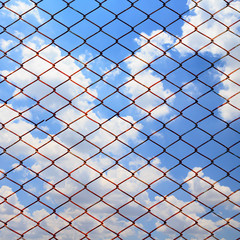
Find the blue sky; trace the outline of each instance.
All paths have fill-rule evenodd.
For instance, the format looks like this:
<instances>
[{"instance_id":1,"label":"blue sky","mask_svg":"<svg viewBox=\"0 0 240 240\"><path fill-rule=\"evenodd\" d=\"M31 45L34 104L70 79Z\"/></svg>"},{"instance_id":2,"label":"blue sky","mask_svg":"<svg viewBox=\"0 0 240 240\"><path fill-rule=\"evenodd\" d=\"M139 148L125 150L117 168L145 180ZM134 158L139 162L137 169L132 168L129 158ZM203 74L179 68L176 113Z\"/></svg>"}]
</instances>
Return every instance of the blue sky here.
<instances>
[{"instance_id":1,"label":"blue sky","mask_svg":"<svg viewBox=\"0 0 240 240\"><path fill-rule=\"evenodd\" d=\"M240 1L206 0L199 1L173 0L168 1L146 0L67 1L53 0L34 1L24 0L1 1L0 72L1 76L0 89L0 194L1 198L0 213L1 239L18 239L22 233L25 239L50 239L55 233L57 239L222 239L238 239L240 226L239 211L240 196L239 189L239 101L239 38L240 28L239 21ZM40 221L40 227L35 224ZM9 223L4 227L3 222Z\"/></svg>"}]
</instances>

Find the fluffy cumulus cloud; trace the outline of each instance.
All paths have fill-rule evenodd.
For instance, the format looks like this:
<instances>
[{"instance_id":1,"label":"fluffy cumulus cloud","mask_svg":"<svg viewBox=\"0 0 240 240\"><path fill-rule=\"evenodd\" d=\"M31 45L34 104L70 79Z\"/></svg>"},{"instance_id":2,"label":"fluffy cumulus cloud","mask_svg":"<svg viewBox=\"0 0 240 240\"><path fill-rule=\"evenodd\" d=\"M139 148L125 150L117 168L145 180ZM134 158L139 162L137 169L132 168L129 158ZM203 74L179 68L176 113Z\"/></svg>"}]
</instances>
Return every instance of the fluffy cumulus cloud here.
<instances>
[{"instance_id":1,"label":"fluffy cumulus cloud","mask_svg":"<svg viewBox=\"0 0 240 240\"><path fill-rule=\"evenodd\" d=\"M197 168L197 167L193 169L193 172L189 172L185 180L187 183L191 192L195 196L197 197L200 202L208 206L214 207L220 204L225 204L227 199L229 199L235 203L236 205L240 203L240 194L239 192L233 193L229 187L223 186L218 183L214 182L214 180L204 175L201 169L202 168ZM197 177L196 175L197 172Z\"/></svg>"},{"instance_id":2,"label":"fluffy cumulus cloud","mask_svg":"<svg viewBox=\"0 0 240 240\"><path fill-rule=\"evenodd\" d=\"M218 54L224 55L238 44L239 40L235 33L238 33L239 24L238 20L239 16L240 1L232 1L227 8L226 6L227 2L223 0L211 1L204 0L195 3L194 1L190 0L188 2L189 9L194 7L191 11L191 15L185 17L186 21L182 27L182 34L181 38L182 44L178 44L176 47L182 54L193 53L193 50L202 53L208 52L215 55Z\"/></svg>"},{"instance_id":3,"label":"fluffy cumulus cloud","mask_svg":"<svg viewBox=\"0 0 240 240\"><path fill-rule=\"evenodd\" d=\"M11 230L21 233L29 229L32 229L25 235L30 239L40 239L44 237L48 237L57 232L58 239L69 239L69 234L74 240L74 237L82 237L89 232L88 237L101 239L112 238L116 236L115 232L124 231L119 235L126 239L130 239L135 236L145 236L141 230L145 228L147 223L137 223L138 229L132 227L132 221L147 213L149 207L152 215L148 216L150 222L153 218L155 222L151 229L157 228L157 231L164 236L178 237L176 232L181 232L185 230L184 236L190 239L201 239L209 236L209 231L213 232L221 226L225 224L229 219L225 219L214 220L207 216L203 218L200 217L210 211L202 203L206 204L210 202L222 201L217 193L213 191L206 196L202 196L199 202L191 201L183 201L172 195L164 197L156 196L152 201L145 191L142 197L133 201L131 197L143 190L145 186L132 177L125 186L120 184L131 176L130 172L117 167L94 182L92 180L97 178L97 174L92 174L90 168L86 168L82 171L75 174L71 174L72 177L66 179L52 187L46 187L46 192L40 199L41 202L53 208L61 206L54 215L50 209L43 208L39 210L30 211L21 204L17 196L9 186L2 186L0 190L2 198L2 203L0 209L3 222L8 222L9 229L3 230L4 236L10 236ZM205 185L207 180L210 183L215 182L211 178L204 176L200 169L196 168L193 172L189 172L185 180L188 181L188 190L195 196L206 189ZM228 187L217 184L215 188L222 191L225 195L229 196L233 193ZM239 222L231 219L230 224L235 227L239 226ZM88 184L87 188L81 187L80 182L92 182L92 184ZM57 174L52 171L52 178L57 178ZM236 196L236 199L230 198L237 203L239 196ZM167 221L165 225L161 225L163 221ZM138 179L143 180L139 174ZM22 209L24 214L19 214ZM35 221L40 221L38 226ZM225 202L226 206L231 202ZM21 221L21 227L19 227L19 221ZM195 171L199 173L196 177ZM115 184L119 184L118 189ZM3 201L4 197L8 201ZM88 209L87 213L84 209ZM71 197L70 202L68 197Z\"/></svg>"},{"instance_id":4,"label":"fluffy cumulus cloud","mask_svg":"<svg viewBox=\"0 0 240 240\"><path fill-rule=\"evenodd\" d=\"M171 197L167 197L165 201L161 201L164 199L158 198L156 199L161 202L161 203L155 207L152 211L153 213L159 216L163 216L163 219L169 219L166 221L166 225L162 226L160 221L156 223L156 227L161 226L158 231L166 233L173 238L177 237L176 231L179 233L185 230L185 236L191 236L191 239L201 239L206 237L210 234L207 231L213 231L221 225L217 222L207 219L199 219L199 216L204 213L206 213L205 209L199 204L195 202L190 204L186 202L179 200L173 196L169 196ZM183 208L180 213L178 209ZM204 228L208 230L204 230Z\"/></svg>"},{"instance_id":5,"label":"fluffy cumulus cloud","mask_svg":"<svg viewBox=\"0 0 240 240\"><path fill-rule=\"evenodd\" d=\"M223 97L226 100L224 104L220 109L220 112L224 120L230 120L228 121L235 119L240 116L239 115L240 105L239 106L240 100L240 76L239 63L240 59L239 57L240 53L240 49L239 46L230 51L230 56L225 57L223 61L224 65L220 70L225 73L221 76L221 79L223 83L224 88L219 91L219 95Z\"/></svg>"},{"instance_id":6,"label":"fluffy cumulus cloud","mask_svg":"<svg viewBox=\"0 0 240 240\"><path fill-rule=\"evenodd\" d=\"M221 66L218 66L219 73L215 77L222 82L221 89L217 92L222 98L223 105L219 108L219 112L222 118L227 121L232 120L239 116L240 101L239 90L239 71L238 67L239 63L239 30L240 24L238 20L240 16L239 12L240 8L240 1L232 1L227 5L226 1L222 0L212 1L205 0L196 2L191 0L187 2L190 12L185 18L185 21L181 29L182 33L180 37L181 43L168 34L159 30L154 31L149 35L142 33L141 38L135 39L140 48L134 55L128 58L126 62L131 74L134 76L126 85L126 92L134 101L139 110L143 115L150 111L153 117L160 117L167 116L172 109L163 101L167 100L170 105L174 103L175 96L171 90L165 88L161 77L148 68L157 59L162 57L166 48L171 45L176 44L174 48L183 56L187 54L195 54L196 50L203 58L206 54L210 54L214 57L221 58Z\"/></svg>"},{"instance_id":7,"label":"fluffy cumulus cloud","mask_svg":"<svg viewBox=\"0 0 240 240\"><path fill-rule=\"evenodd\" d=\"M181 199L174 193L164 196L149 193L150 189L159 186L164 188L166 177L173 178L166 167L162 166L161 159L155 158L148 164L147 160L139 159L131 154L132 149L128 145L141 143L140 131L145 127L136 121L134 116L115 116L108 118L100 115L95 108L99 100L97 90L89 87L92 82L82 71L78 63L70 56L65 56L57 46L49 46L39 37L34 36L25 44L29 47L22 46L20 52L22 67L18 69L2 70L1 74L6 77L9 83L15 86L14 101L0 105L0 122L2 123L0 145L11 158L20 156L24 158L21 167L15 162L11 165L14 171L6 173L10 180L17 178L19 183L24 183L22 188L12 182L9 186L4 182L0 189L0 227L2 227L0 239L18 239L22 233L26 239L80 239L86 236L90 239L111 239L117 237L116 232L123 239L142 239L146 236L146 229L155 230L156 239L173 239L183 232L186 238L200 240L209 236L209 232L213 232L228 221L233 227L239 227L239 222L223 216L217 220L208 215L209 210L205 205L213 207L220 205L225 209L229 209L235 213L238 209L240 193L234 193L230 187L222 185L203 173L202 168L195 168L187 173L184 179L186 190L191 194L192 200ZM174 39L166 33L157 30L148 35L144 33L136 41L141 48L125 62L130 72L134 77L125 86L124 92L135 102L141 116L145 109L157 118L169 115L170 107L165 103L174 104L175 97L172 91L166 88L160 76L147 67L164 54L163 50L174 43ZM222 81L225 88L218 93L231 101L221 109L223 118L230 120L239 102L236 94L238 90L233 81L238 82L238 74L236 70L238 53L237 48L231 49L236 43L231 33L226 33L231 42L225 40L220 34L226 28L213 19L208 24L199 26L199 33L188 34L193 31L188 23L183 24L183 42L196 50L202 48L201 53L209 52L222 55L223 51L217 44L229 50L232 54L223 59L224 63L223 69L231 78ZM219 11L215 17L237 30L235 9L239 8L239 1L231 2L232 7L221 10L226 1L202 1L197 4L209 11ZM31 9L25 16L29 15L42 24L43 20L31 2L23 1L15 1L10 7L15 13L22 14ZM194 14L188 17L188 22L197 25L207 19L209 14L196 7ZM48 116L55 117L54 128L59 128L53 135ZM190 50L182 45L178 45L177 50L183 54L189 54ZM215 42L205 47L209 40L204 37L210 31ZM0 44L6 51L12 43L1 39ZM78 56L80 60L94 57L90 53ZM37 117L33 107L38 102L40 109ZM4 179L5 166L1 166L0 177ZM37 129L33 123L36 119L42 123ZM35 130L41 131L45 136L35 135ZM189 7L194 6L194 1L188 1ZM194 90L193 96L198 90L189 87L189 92ZM29 200L22 196L32 193ZM127 165L122 163L124 157L128 159ZM16 19L16 14L11 12L9 16ZM141 221L146 214L148 221ZM39 204L35 208L35 200Z\"/></svg>"},{"instance_id":8,"label":"fluffy cumulus cloud","mask_svg":"<svg viewBox=\"0 0 240 240\"><path fill-rule=\"evenodd\" d=\"M59 47L47 46L40 37L35 37L27 43L28 47L22 47L21 51L22 57L23 67L12 71L4 70L0 73L6 77L10 83L17 87L13 94L16 100L25 101L26 106L22 106L22 111L16 109L11 105L1 105L0 111L2 112L2 123L7 123L4 130L3 130L7 140L4 145L8 146L17 141L19 135L23 136L22 140L30 145L33 143L32 146L37 148L41 147L39 151L45 155L50 147L59 153L63 154L67 149L62 146L64 144L70 148L79 143L73 150L80 152L82 157L88 158L102 147L106 153L117 154L121 152L124 145L137 138L139 129L141 129L141 124L135 124L133 116L115 117L108 119L100 116L92 110L96 104L94 102L98 95L96 90L85 89L90 85L91 80L84 76L76 62L71 57L62 55ZM39 103L41 109L55 115L59 119L58 123L63 129L68 123L69 127L63 134L55 136L54 142L50 142L51 138L51 133L47 138L40 140L33 140L31 131L35 127L30 123L33 117L27 105L30 98ZM24 121L20 116L23 116L30 121ZM47 123L43 126L48 131ZM14 149L18 145L22 144L21 140L19 144L15 144ZM43 115L40 120L46 120ZM36 51L41 52L36 56ZM18 112L24 112L22 115Z\"/></svg>"},{"instance_id":9,"label":"fluffy cumulus cloud","mask_svg":"<svg viewBox=\"0 0 240 240\"><path fill-rule=\"evenodd\" d=\"M173 37L168 34L164 32L159 30L154 30L156 31L152 31L150 35L148 35L145 33L141 33L140 37L135 39L136 43L138 44L140 48L134 55L135 56L130 56L126 61L132 75L134 75L144 70L150 64L156 60L156 58L160 57L164 55L165 55L164 51L166 47L174 43L174 41Z\"/></svg>"},{"instance_id":10,"label":"fluffy cumulus cloud","mask_svg":"<svg viewBox=\"0 0 240 240\"><path fill-rule=\"evenodd\" d=\"M23 67L15 70L14 72L10 71L2 71L2 75L7 76L10 83L11 83L18 87L14 94L19 98L29 97L36 100L40 100L40 104L47 109L51 111L55 111L66 105L68 101L80 96L75 102L76 107L79 107L84 110L92 105L90 104L94 99L91 95L93 95L97 93L90 90L88 91L90 94L84 94L85 89L90 83L90 79L87 78L81 73L79 68L71 57L67 56L62 56L59 48L52 46L46 46L41 38L35 37L27 43L27 47L22 47L22 62L24 62ZM36 55L36 51L40 51L40 55ZM19 90L24 88L23 93ZM57 93L54 91L57 86ZM56 63L54 68L52 63Z\"/></svg>"},{"instance_id":11,"label":"fluffy cumulus cloud","mask_svg":"<svg viewBox=\"0 0 240 240\"><path fill-rule=\"evenodd\" d=\"M15 0L17 1L10 1L10 2L6 4L7 8L8 9L3 9L5 10L1 13L4 15L10 16L14 20L19 18L20 15L23 18L31 19L35 19L38 23L42 24L44 21L44 20L40 15L39 11L35 6L32 1L27 0L25 1Z\"/></svg>"},{"instance_id":12,"label":"fluffy cumulus cloud","mask_svg":"<svg viewBox=\"0 0 240 240\"><path fill-rule=\"evenodd\" d=\"M219 110L223 119L228 121L239 117L240 100L239 91L240 77L238 68L240 59L239 57L240 53L239 42L240 24L239 20L240 14L240 1L231 1L228 3L223 0L210 0L196 1L189 0L188 5L191 10L191 15L186 17L186 21L182 27L182 31L181 42L183 43L177 45L176 48L181 54L193 54L195 50L200 54L204 54L209 53L216 57L222 57L221 63L221 67L218 67L219 70L218 79L222 81L222 90L218 91L219 95L223 97L224 105Z\"/></svg>"},{"instance_id":13,"label":"fluffy cumulus cloud","mask_svg":"<svg viewBox=\"0 0 240 240\"><path fill-rule=\"evenodd\" d=\"M116 191L110 196L108 201L113 206L97 207L92 210L92 214L84 213L78 205L81 201L82 208L87 208L99 200L99 196L116 188L116 175L123 180L129 176L129 171L116 167L113 172L109 171L99 178L101 171L111 165L108 158L100 157L88 164L84 164L85 160L96 154L102 147L104 152L113 156L124 154L124 146L138 137L138 129L142 128L141 124L136 124L132 116L105 118L99 116L93 111L86 114L94 105L94 101L98 93L94 90L90 90L84 95L85 88L90 85L90 79L86 78L72 58L63 56L58 47L46 46L41 38L34 37L28 44L31 49L25 47L21 49L23 68L11 70L4 70L0 73L17 88L13 93L16 101L23 101L26 105L18 108L11 104L1 104L0 109L1 113L0 117L1 123L5 126L1 130L1 147L6 149L6 152L12 156L24 155L30 157L30 171L26 171L27 166L19 168L17 164L12 165L18 173L24 175L20 182L29 180L37 173L46 181L37 185L31 184L25 188L37 196L36 188L42 188L46 191L42 198L43 203L53 206L66 202L66 196L72 196L72 201L67 203L57 215L51 215L48 208L32 211L26 209L20 203L18 196L9 186L3 185L1 189L1 196L9 199L1 204L2 222L8 222L9 228L5 228L1 236L16 238L17 235L11 229L21 234L30 229L25 235L28 239L41 239L50 237L47 231L54 233L59 231L58 239L69 239L69 235L74 239L83 237L89 230L97 228L88 235L93 239L102 235L101 239L112 238L116 235L107 229L112 229L117 232L128 227L132 223L118 215L114 215L102 226L96 218L106 218L116 211L115 206L119 205L118 199L122 197L121 204L127 203L129 197L120 191ZM47 136L43 138L35 137L32 131L36 128L32 123L33 115L28 105L29 98L39 101L40 106L52 113L57 112L56 116L62 120L57 123L62 130L68 125L63 134L54 136L47 132ZM89 189L98 194L94 194L86 190L81 191L82 184L86 184L94 180L97 180L89 185ZM135 230L127 229L122 233L123 237L134 236ZM71 172L71 178L65 179L67 172ZM71 106L67 100L71 100L75 103ZM56 159L56 164L52 165L52 159ZM51 185L58 183L54 190ZM64 89L58 88L59 85L64 85ZM1 177L5 171L1 168ZM76 216L71 226L68 222L73 220ZM40 226L37 226L36 221L40 221ZM82 229L81 233L74 229ZM35 51L41 51L38 56ZM19 214L22 209L25 214ZM47 124L43 129L48 130ZM51 63L56 63L54 68ZM56 90L54 95L52 89Z\"/></svg>"},{"instance_id":14,"label":"fluffy cumulus cloud","mask_svg":"<svg viewBox=\"0 0 240 240\"><path fill-rule=\"evenodd\" d=\"M14 41L10 40L0 39L0 44L1 48L3 51L7 51L11 46L13 42Z\"/></svg>"},{"instance_id":15,"label":"fluffy cumulus cloud","mask_svg":"<svg viewBox=\"0 0 240 240\"><path fill-rule=\"evenodd\" d=\"M171 109L166 103L172 103L175 97L173 93L168 89L164 85L162 81L162 77L156 74L153 70L149 69L149 66L157 59L165 55L164 51L166 47L174 43L174 39L169 35L161 31L156 30L149 35L142 33L140 38L135 39L140 48L135 54L127 59L126 62L132 76L133 76L125 86L125 91L124 93L131 97L141 113L146 115L150 111L151 115L156 118L165 116L169 114Z\"/></svg>"},{"instance_id":16,"label":"fluffy cumulus cloud","mask_svg":"<svg viewBox=\"0 0 240 240\"><path fill-rule=\"evenodd\" d=\"M197 167L188 173L186 178L184 180L188 186L187 189L192 195L193 201L189 202L180 200L172 195L165 198L161 197L155 197L156 202L154 206L151 210L151 212L158 216L161 216L161 220L163 221L167 220L164 226L161 221L156 223L156 227L159 227L157 231L166 233L173 238L177 237L176 232L181 233L183 230L185 234L190 239L202 239L209 236L209 232L213 232L222 226L226 224L227 221L233 221L229 224L234 227L239 225L239 222L232 219L230 220L227 218L224 220L220 218L218 220L214 220L207 214L209 211L208 207L215 207L222 204L229 211L239 211L239 192L233 192L229 187L219 184L209 177L204 175L201 168ZM199 217L206 214L206 217L202 218ZM194 201L196 197L198 201Z\"/></svg>"}]
</instances>

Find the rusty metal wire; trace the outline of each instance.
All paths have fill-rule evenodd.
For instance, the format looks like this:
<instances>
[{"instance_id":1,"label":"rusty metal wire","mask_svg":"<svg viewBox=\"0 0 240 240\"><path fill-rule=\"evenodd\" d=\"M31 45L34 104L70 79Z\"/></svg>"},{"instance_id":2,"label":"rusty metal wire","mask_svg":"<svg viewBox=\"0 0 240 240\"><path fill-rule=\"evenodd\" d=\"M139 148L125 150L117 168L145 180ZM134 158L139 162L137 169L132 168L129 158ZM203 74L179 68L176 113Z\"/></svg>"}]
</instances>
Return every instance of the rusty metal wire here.
<instances>
[{"instance_id":1,"label":"rusty metal wire","mask_svg":"<svg viewBox=\"0 0 240 240\"><path fill-rule=\"evenodd\" d=\"M9 1L1 1L1 45L0 118L1 122L0 139L0 232L0 239L239 239L240 214L239 173L240 166L239 153L240 140L239 109L239 49L240 43L239 28L240 20L239 1L216 1L216 8L208 9L206 1L144 0L62 1ZM7 14L10 20L4 21ZM19 31L26 31L23 36Z\"/></svg>"}]
</instances>

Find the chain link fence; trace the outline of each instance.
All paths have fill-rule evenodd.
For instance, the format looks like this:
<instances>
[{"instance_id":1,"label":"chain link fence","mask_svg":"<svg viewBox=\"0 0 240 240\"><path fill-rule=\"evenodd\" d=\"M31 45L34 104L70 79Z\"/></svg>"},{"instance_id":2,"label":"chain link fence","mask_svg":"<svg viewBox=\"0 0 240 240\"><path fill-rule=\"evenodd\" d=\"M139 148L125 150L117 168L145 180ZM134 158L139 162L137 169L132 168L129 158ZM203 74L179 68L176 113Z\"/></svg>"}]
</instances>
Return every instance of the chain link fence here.
<instances>
[{"instance_id":1,"label":"chain link fence","mask_svg":"<svg viewBox=\"0 0 240 240\"><path fill-rule=\"evenodd\" d=\"M240 239L240 194L239 190L240 150L240 93L240 0L8 0L0 2L1 33L0 40L0 202L0 239L105 239L193 239Z\"/></svg>"}]
</instances>

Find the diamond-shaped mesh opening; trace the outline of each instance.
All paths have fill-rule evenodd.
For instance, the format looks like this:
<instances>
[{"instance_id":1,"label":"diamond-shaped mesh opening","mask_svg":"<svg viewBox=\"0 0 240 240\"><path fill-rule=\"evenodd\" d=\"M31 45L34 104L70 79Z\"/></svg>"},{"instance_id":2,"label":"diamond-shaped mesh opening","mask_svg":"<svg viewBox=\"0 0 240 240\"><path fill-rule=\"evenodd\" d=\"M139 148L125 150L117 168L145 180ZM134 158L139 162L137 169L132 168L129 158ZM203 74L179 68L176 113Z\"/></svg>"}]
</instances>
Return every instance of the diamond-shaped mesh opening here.
<instances>
[{"instance_id":1,"label":"diamond-shaped mesh opening","mask_svg":"<svg viewBox=\"0 0 240 240\"><path fill-rule=\"evenodd\" d=\"M180 0L40 0L8 0L0 3L0 196L0 239L122 239L126 240L145 239L240 239L240 194L239 189L240 177L240 86L239 76L240 0L193 1Z\"/></svg>"}]
</instances>

